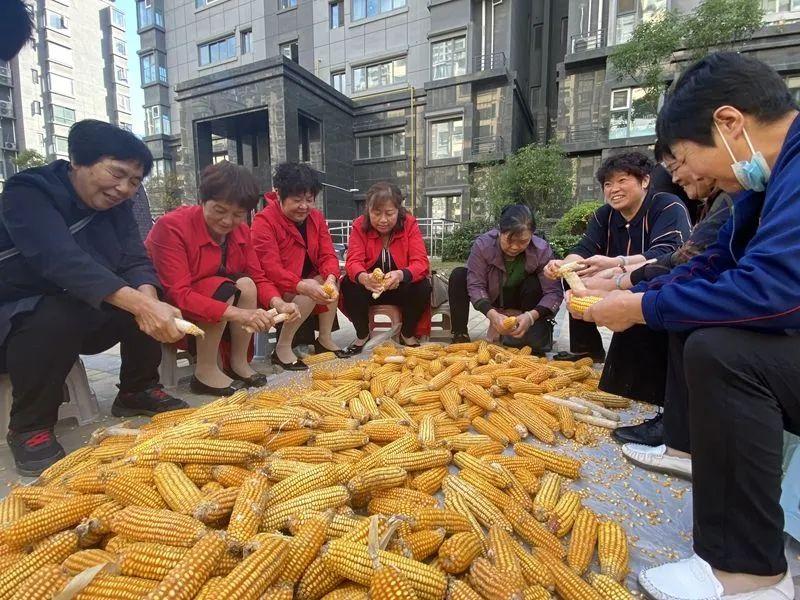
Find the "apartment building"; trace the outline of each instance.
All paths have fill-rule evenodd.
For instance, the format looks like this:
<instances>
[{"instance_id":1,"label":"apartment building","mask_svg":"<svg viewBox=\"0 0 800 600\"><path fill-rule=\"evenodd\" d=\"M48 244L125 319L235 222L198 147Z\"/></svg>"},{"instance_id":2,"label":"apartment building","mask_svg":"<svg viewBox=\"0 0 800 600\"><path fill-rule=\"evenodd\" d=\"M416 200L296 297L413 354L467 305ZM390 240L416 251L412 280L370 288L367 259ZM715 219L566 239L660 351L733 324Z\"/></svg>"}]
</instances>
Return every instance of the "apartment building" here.
<instances>
[{"instance_id":1,"label":"apartment building","mask_svg":"<svg viewBox=\"0 0 800 600\"><path fill-rule=\"evenodd\" d=\"M399 183L416 215L464 220L486 212L479 198L471 198L470 179L475 171L528 143L547 139L557 103L556 66L565 54L567 41L567 0L137 0L138 31L141 39L140 62L145 99L146 141L156 157L156 173L178 170L191 194L201 168L223 158L251 167L265 189L270 188L272 167L283 159L307 161L320 171L326 184L321 205L330 219L354 217L369 185L384 178Z\"/></svg>"},{"instance_id":2,"label":"apartment building","mask_svg":"<svg viewBox=\"0 0 800 600\"><path fill-rule=\"evenodd\" d=\"M45 156L48 161L67 157L67 137L70 126L79 119L94 118L111 122L131 130L131 118L124 14L114 6L113 0L35 0L29 4L36 26L33 40L10 63L0 61L0 130L2 137L0 148L0 184L16 171L13 161L18 152L27 149L35 150Z\"/></svg>"},{"instance_id":3,"label":"apartment building","mask_svg":"<svg viewBox=\"0 0 800 600\"><path fill-rule=\"evenodd\" d=\"M691 11L699 4L699 0L569 0L567 53L560 68L556 135L572 160L576 183L575 198L580 201L602 199L602 191L593 176L604 157L627 149L650 150L655 141L655 124L657 107L643 101L643 92L634 82L622 79L609 67L608 58L615 46L628 40L636 26L664 10ZM800 97L800 0L764 0L766 26L746 42L737 46L738 50L752 54L770 65L783 75L796 97ZM685 61L687 57L678 52L674 60Z\"/></svg>"}]
</instances>

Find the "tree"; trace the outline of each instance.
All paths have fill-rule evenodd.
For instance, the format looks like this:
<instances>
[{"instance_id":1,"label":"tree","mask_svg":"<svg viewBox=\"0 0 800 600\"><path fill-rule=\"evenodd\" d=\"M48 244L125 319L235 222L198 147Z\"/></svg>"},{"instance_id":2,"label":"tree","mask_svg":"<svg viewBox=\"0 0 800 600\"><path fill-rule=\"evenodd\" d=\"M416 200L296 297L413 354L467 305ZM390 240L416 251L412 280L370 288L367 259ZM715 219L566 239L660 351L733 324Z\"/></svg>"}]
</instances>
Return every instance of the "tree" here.
<instances>
[{"instance_id":1,"label":"tree","mask_svg":"<svg viewBox=\"0 0 800 600\"><path fill-rule=\"evenodd\" d=\"M170 172L163 175L157 175L151 176L145 185L150 201L151 211L156 214L162 214L178 208L182 205L184 196L183 186L183 182L180 176L174 172Z\"/></svg>"},{"instance_id":2,"label":"tree","mask_svg":"<svg viewBox=\"0 0 800 600\"><path fill-rule=\"evenodd\" d=\"M572 174L562 149L558 144L552 143L547 145L533 144L524 147L508 157L504 163L497 163L481 171L473 180L473 194L486 201L493 217L497 218L503 207L518 202L527 204L538 218L547 218L560 214L570 201L572 194Z\"/></svg>"},{"instance_id":3,"label":"tree","mask_svg":"<svg viewBox=\"0 0 800 600\"><path fill-rule=\"evenodd\" d=\"M13 161L18 170L22 171L26 169L45 165L46 163L45 157L35 150L33 149L27 149L22 151L21 151Z\"/></svg>"},{"instance_id":4,"label":"tree","mask_svg":"<svg viewBox=\"0 0 800 600\"><path fill-rule=\"evenodd\" d=\"M684 15L674 11L663 11L654 18L639 24L634 30L631 38L627 43L617 46L610 58L614 69L621 76L630 78L639 83L646 93L645 100L650 106L656 105L664 87L665 68L672 61L674 53L679 50L687 51L690 59L695 60L705 55L712 49L730 48L750 38L754 32L763 26L763 10L761 0L704 0L693 13Z\"/></svg>"}]
</instances>

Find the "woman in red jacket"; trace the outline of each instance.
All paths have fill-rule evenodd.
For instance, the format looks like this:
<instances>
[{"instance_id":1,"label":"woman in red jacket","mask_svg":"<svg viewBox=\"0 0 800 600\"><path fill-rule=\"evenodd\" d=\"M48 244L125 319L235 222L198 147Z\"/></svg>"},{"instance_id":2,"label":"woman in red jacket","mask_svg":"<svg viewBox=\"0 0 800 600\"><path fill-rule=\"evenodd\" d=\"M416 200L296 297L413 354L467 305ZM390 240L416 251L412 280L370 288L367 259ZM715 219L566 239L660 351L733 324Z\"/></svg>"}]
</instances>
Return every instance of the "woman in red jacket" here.
<instances>
[{"instance_id":1,"label":"woman in red jacket","mask_svg":"<svg viewBox=\"0 0 800 600\"><path fill-rule=\"evenodd\" d=\"M301 319L283 325L271 361L286 370L300 371L309 367L293 353L293 340L300 326L313 312L317 313L319 324L319 335L314 344L316 352L334 351L340 357L345 356L331 338L338 297L339 264L323 214L313 206L322 186L316 173L309 165L301 163L281 163L276 169L273 179L274 192L266 194L267 206L256 215L252 227L253 244L264 271L275 284L285 300L293 301L300 310ZM328 283L336 293L329 295L322 288Z\"/></svg>"},{"instance_id":2,"label":"woman in red jacket","mask_svg":"<svg viewBox=\"0 0 800 600\"><path fill-rule=\"evenodd\" d=\"M365 213L354 221L351 231L346 264L347 275L341 283L344 308L355 327L357 338L346 351L350 355L360 354L369 336L369 306L373 304L386 304L400 307L402 315L401 343L410 346L419 346L416 336L424 328L423 316L430 307L431 284L429 279L430 265L423 237L414 217L406 212L401 191L395 184L381 182L372 186L366 193ZM370 277L375 269L380 269L385 277L381 283ZM379 292L380 296L376 299L372 295Z\"/></svg>"},{"instance_id":3,"label":"woman in red jacket","mask_svg":"<svg viewBox=\"0 0 800 600\"><path fill-rule=\"evenodd\" d=\"M199 188L200 205L180 207L158 219L145 242L168 301L180 309L185 317L194 320L206 335L196 339L197 361L190 387L197 394L229 395L239 388L263 386L267 378L249 367L248 354L252 332L268 330L273 324L272 317L261 307L271 307L295 320L299 317L297 307L283 300L274 284L266 278L251 244L246 215L257 206L259 195L258 185L250 171L225 161L204 168ZM219 346L225 330L230 322L230 371L224 373L218 366Z\"/></svg>"}]
</instances>

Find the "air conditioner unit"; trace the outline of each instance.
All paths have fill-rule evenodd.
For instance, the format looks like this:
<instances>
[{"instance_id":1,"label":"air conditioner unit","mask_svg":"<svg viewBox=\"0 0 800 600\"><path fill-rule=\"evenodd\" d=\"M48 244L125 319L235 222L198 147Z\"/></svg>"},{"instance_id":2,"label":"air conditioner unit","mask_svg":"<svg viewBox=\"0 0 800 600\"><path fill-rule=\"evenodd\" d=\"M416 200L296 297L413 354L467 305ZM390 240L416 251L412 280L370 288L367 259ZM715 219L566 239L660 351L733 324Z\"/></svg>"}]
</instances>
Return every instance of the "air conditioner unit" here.
<instances>
[{"instance_id":1,"label":"air conditioner unit","mask_svg":"<svg viewBox=\"0 0 800 600\"><path fill-rule=\"evenodd\" d=\"M16 150L17 146L15 142L7 141L8 142L3 142L3 148L6 150Z\"/></svg>"}]
</instances>

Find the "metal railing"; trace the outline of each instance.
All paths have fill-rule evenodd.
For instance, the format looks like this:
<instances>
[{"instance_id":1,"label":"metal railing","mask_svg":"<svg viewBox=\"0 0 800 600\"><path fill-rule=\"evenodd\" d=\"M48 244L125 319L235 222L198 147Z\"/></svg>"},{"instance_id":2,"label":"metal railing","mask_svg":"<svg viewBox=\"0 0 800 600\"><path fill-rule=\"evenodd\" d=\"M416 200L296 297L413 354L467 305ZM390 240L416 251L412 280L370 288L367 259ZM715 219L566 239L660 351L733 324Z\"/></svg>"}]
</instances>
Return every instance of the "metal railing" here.
<instances>
[{"instance_id":1,"label":"metal railing","mask_svg":"<svg viewBox=\"0 0 800 600\"><path fill-rule=\"evenodd\" d=\"M473 156L487 154L498 154L504 152L504 141L502 136L484 136L480 137L476 137L472 139L471 153Z\"/></svg>"},{"instance_id":2,"label":"metal railing","mask_svg":"<svg viewBox=\"0 0 800 600\"><path fill-rule=\"evenodd\" d=\"M11 86L12 84L12 78L10 68L6 66L0 66L0 84Z\"/></svg>"},{"instance_id":3,"label":"metal railing","mask_svg":"<svg viewBox=\"0 0 800 600\"><path fill-rule=\"evenodd\" d=\"M420 229L430 256L437 257L441 257L445 236L451 234L460 224L459 222L446 219L436 218L417 218L417 223ZM352 220L340 220L328 219L327 223L333 242L346 245L349 244L349 238L352 225Z\"/></svg>"},{"instance_id":4,"label":"metal railing","mask_svg":"<svg viewBox=\"0 0 800 600\"><path fill-rule=\"evenodd\" d=\"M593 123L589 124L574 125L567 128L560 133L564 143L583 143L604 141L608 139L608 125L603 123Z\"/></svg>"},{"instance_id":5,"label":"metal railing","mask_svg":"<svg viewBox=\"0 0 800 600\"><path fill-rule=\"evenodd\" d=\"M491 54L483 54L475 56L473 64L474 71L480 71L503 68L506 68L506 57L504 51Z\"/></svg>"},{"instance_id":6,"label":"metal railing","mask_svg":"<svg viewBox=\"0 0 800 600\"><path fill-rule=\"evenodd\" d=\"M607 30L600 30L592 31L573 35L570 39L570 53L573 54L590 50L595 50L607 46Z\"/></svg>"}]
</instances>

